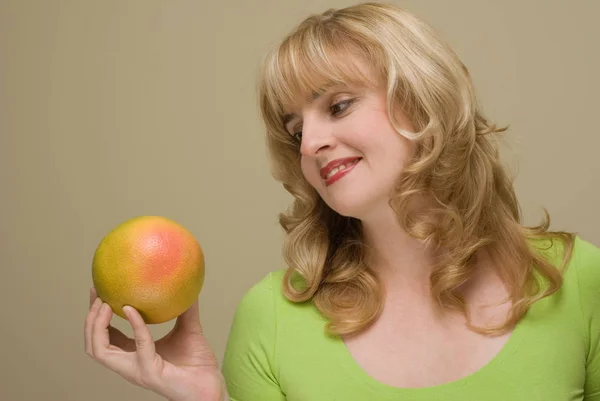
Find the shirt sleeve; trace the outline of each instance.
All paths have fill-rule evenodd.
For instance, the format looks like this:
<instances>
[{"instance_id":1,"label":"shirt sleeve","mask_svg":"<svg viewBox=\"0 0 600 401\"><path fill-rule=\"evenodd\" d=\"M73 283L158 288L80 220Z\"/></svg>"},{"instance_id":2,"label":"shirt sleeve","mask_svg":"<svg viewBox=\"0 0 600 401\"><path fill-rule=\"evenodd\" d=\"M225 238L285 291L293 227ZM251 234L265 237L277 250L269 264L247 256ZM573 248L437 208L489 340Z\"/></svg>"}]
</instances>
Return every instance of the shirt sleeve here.
<instances>
[{"instance_id":1,"label":"shirt sleeve","mask_svg":"<svg viewBox=\"0 0 600 401\"><path fill-rule=\"evenodd\" d=\"M250 289L242 298L235 312L225 352L222 369L228 392L231 401L285 401L286 398L279 385L276 361L277 319L272 274L272 272Z\"/></svg>"},{"instance_id":2,"label":"shirt sleeve","mask_svg":"<svg viewBox=\"0 0 600 401\"><path fill-rule=\"evenodd\" d=\"M588 242L578 239L578 243L575 248L573 257L578 265L579 283L581 295L581 305L584 321L585 329L587 336L586 340L588 347L588 351L586 361L586 380L584 390L584 401L600 401L600 249ZM576 248L579 244L579 250Z\"/></svg>"}]
</instances>

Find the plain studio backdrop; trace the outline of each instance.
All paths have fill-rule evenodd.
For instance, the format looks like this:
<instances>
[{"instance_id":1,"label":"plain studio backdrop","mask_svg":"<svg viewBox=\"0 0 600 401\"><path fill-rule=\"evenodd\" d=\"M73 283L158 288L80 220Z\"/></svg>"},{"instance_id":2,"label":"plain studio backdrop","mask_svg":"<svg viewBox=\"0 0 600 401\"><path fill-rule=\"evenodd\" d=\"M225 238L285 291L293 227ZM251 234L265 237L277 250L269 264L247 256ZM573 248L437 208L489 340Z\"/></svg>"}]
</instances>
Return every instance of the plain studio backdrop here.
<instances>
[{"instance_id":1,"label":"plain studio backdrop","mask_svg":"<svg viewBox=\"0 0 600 401\"><path fill-rule=\"evenodd\" d=\"M244 292L269 271L284 267L281 252L282 232L277 223L277 213L287 206L291 197L271 178L256 99L256 72L262 57L284 34L309 13L353 4L342 0L166 1L0 0L0 262L1 266L0 401L162 400L157 396L130 384L90 359L83 350L83 330L91 281L91 259L100 239L117 224L136 215L163 215L184 224L196 237L206 253L206 281L200 297L201 318L208 338L221 362L234 309ZM410 0L396 1L435 27L450 42L470 69L484 111L495 123L511 126L502 154L518 175L516 184L527 223L538 223L544 206L551 212L553 228L577 231L584 238L600 246L600 177L598 116L600 107L599 3L594 0L561 1L535 0ZM156 338L168 332L173 322L151 327ZM126 321L115 316L113 324L129 333Z\"/></svg>"}]
</instances>

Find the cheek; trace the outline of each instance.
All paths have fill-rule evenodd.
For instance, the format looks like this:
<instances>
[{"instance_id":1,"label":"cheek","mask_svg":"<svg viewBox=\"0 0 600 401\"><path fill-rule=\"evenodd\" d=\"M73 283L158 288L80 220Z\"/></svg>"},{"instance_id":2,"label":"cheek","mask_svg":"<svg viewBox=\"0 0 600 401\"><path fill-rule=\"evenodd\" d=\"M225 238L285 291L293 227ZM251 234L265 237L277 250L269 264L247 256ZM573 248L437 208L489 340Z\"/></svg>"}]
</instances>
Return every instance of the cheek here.
<instances>
[{"instance_id":1,"label":"cheek","mask_svg":"<svg viewBox=\"0 0 600 401\"><path fill-rule=\"evenodd\" d=\"M303 175L305 179L311 186L316 187L319 185L320 180L320 176L314 161L309 161L302 157L301 164L301 170Z\"/></svg>"},{"instance_id":2,"label":"cheek","mask_svg":"<svg viewBox=\"0 0 600 401\"><path fill-rule=\"evenodd\" d=\"M379 172L384 180L388 180L390 176L397 177L411 160L415 148L414 143L398 133L390 126L379 124L379 129L376 135L370 138L370 142L365 145L368 155L371 154L371 161L377 169L381 169Z\"/></svg>"},{"instance_id":3,"label":"cheek","mask_svg":"<svg viewBox=\"0 0 600 401\"><path fill-rule=\"evenodd\" d=\"M409 163L412 158L413 158L416 147L416 143L398 134L401 137L399 138L400 146L399 144L402 154L402 165L404 166Z\"/></svg>"},{"instance_id":4,"label":"cheek","mask_svg":"<svg viewBox=\"0 0 600 401\"><path fill-rule=\"evenodd\" d=\"M399 173L405 168L412 158L413 147L412 142L396 133L396 137L390 138L387 144L388 153L385 156L388 161L390 169Z\"/></svg>"}]
</instances>

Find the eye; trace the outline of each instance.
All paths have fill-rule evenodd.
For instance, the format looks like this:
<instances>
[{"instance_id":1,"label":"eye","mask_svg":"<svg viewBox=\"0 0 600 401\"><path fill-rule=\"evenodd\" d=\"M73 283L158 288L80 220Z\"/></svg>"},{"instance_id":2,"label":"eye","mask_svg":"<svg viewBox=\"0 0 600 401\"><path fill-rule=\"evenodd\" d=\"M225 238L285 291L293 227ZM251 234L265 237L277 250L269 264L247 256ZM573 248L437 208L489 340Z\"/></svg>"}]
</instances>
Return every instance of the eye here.
<instances>
[{"instance_id":1,"label":"eye","mask_svg":"<svg viewBox=\"0 0 600 401\"><path fill-rule=\"evenodd\" d=\"M354 99L347 99L338 102L330 106L330 112L333 116L337 116L346 111L349 106L354 102Z\"/></svg>"},{"instance_id":2,"label":"eye","mask_svg":"<svg viewBox=\"0 0 600 401\"><path fill-rule=\"evenodd\" d=\"M296 142L300 143L302 138L302 131L296 131L298 132L293 133L292 137Z\"/></svg>"}]
</instances>

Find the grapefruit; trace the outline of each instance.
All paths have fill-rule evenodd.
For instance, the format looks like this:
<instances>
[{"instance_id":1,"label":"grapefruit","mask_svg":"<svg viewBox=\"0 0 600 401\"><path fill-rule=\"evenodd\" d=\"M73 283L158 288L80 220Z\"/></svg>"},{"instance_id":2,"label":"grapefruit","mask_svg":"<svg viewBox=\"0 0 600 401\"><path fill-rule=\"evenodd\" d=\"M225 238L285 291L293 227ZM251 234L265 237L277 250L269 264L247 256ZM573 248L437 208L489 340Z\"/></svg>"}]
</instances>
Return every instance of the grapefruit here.
<instances>
[{"instance_id":1,"label":"grapefruit","mask_svg":"<svg viewBox=\"0 0 600 401\"><path fill-rule=\"evenodd\" d=\"M205 265L203 250L190 231L177 222L162 216L138 216L123 222L110 231L100 242L95 251L92 264L92 278L98 297L109 305L115 314L126 319L122 308L126 305L134 306L148 325L166 322L180 315L191 306L198 296L204 283Z\"/></svg>"}]
</instances>

